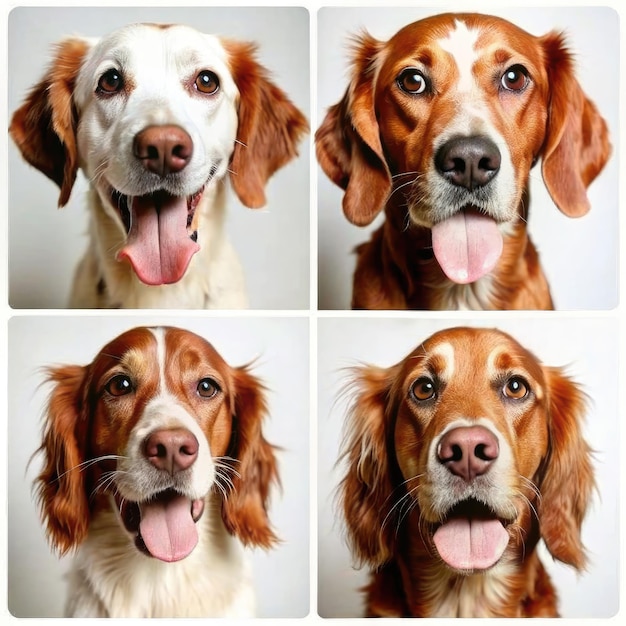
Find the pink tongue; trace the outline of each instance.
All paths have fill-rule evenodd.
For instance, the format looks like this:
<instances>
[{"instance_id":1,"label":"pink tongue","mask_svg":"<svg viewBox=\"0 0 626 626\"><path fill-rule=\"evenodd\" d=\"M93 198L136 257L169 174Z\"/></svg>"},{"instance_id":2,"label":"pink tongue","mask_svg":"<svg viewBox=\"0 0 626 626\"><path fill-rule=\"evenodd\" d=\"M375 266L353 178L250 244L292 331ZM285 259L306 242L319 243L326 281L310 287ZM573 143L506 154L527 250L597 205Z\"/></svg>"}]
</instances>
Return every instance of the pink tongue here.
<instances>
[{"instance_id":1,"label":"pink tongue","mask_svg":"<svg viewBox=\"0 0 626 626\"><path fill-rule=\"evenodd\" d=\"M146 547L152 556L166 562L172 562L180 560L189 555L196 545L198 540L196 525L192 517L192 504L191 499L177 495L165 501L159 500L141 504L141 521L139 527L141 536Z\"/></svg>"},{"instance_id":2,"label":"pink tongue","mask_svg":"<svg viewBox=\"0 0 626 626\"><path fill-rule=\"evenodd\" d=\"M501 255L503 243L501 234L494 220L473 210L469 209L458 212L452 217L432 227L432 239L434 254L447 277L454 282L462 284L474 282L492 270Z\"/></svg>"},{"instance_id":3,"label":"pink tongue","mask_svg":"<svg viewBox=\"0 0 626 626\"><path fill-rule=\"evenodd\" d=\"M509 541L509 535L500 522L494 519L478 519L454 518L439 527L433 537L435 545L440 556L450 567L461 570L484 570L495 564L501 557Z\"/></svg>"},{"instance_id":4,"label":"pink tongue","mask_svg":"<svg viewBox=\"0 0 626 626\"><path fill-rule=\"evenodd\" d=\"M126 245L118 254L119 259L128 258L139 279L147 285L158 285L174 283L181 279L194 253L199 250L198 244L191 240L187 231L187 200L184 196L180 198L161 193L154 196L149 195L133 198L131 210L131 227Z\"/></svg>"}]
</instances>

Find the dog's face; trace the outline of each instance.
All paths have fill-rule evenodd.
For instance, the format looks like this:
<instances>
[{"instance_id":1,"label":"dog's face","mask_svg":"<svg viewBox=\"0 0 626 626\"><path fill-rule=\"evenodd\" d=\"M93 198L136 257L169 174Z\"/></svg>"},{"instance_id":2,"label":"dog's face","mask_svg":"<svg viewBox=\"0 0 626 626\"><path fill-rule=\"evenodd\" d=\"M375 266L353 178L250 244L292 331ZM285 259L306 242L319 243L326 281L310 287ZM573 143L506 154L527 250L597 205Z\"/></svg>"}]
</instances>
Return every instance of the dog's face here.
<instances>
[{"instance_id":1,"label":"dog's face","mask_svg":"<svg viewBox=\"0 0 626 626\"><path fill-rule=\"evenodd\" d=\"M107 220L95 220L99 226L112 224L118 235L103 253L130 263L139 280L150 286L179 282L202 243L202 213L209 213L218 191L216 187L227 175L244 205L257 208L265 204L264 187L271 175L296 155L297 144L308 126L304 116L268 78L266 70L255 59L255 45L219 38L182 25L131 24L97 40L74 37L59 42L51 69L14 115L9 130L25 159L57 183L61 190L59 205L67 203L78 171L81 167L98 196ZM221 213L204 216L205 222L220 223Z\"/></svg>"},{"instance_id":2,"label":"dog's face","mask_svg":"<svg viewBox=\"0 0 626 626\"><path fill-rule=\"evenodd\" d=\"M55 382L41 449L46 459L38 483L42 509L52 544L62 552L80 543L88 532L91 518L102 508L112 508L137 549L149 555L169 562L185 558L194 548L199 537L195 526L207 506L221 506L226 527L245 541L267 546L274 540L264 511L269 485L276 475L272 447L262 438L261 425L264 409L261 384L244 369L230 367L210 344L194 334L177 328L138 328L126 332L104 347L89 366L54 369L50 378Z\"/></svg>"},{"instance_id":3,"label":"dog's face","mask_svg":"<svg viewBox=\"0 0 626 626\"><path fill-rule=\"evenodd\" d=\"M559 369L546 367L509 335L490 329L453 328L436 333L395 366L389 368L359 367L354 378L357 391L343 449L348 468L341 490L350 537L356 556L377 566L392 558L405 558L413 548L431 563L442 563L456 573L482 572L502 562L517 562L532 551L541 536L554 557L580 568L585 559L580 537L580 526L593 484L589 448L583 438L580 424L586 403L583 393Z\"/></svg>"},{"instance_id":4,"label":"dog's face","mask_svg":"<svg viewBox=\"0 0 626 626\"><path fill-rule=\"evenodd\" d=\"M409 232L416 227L431 230L434 255L448 278L460 284L475 282L494 268L503 250L503 236L511 235L526 220L526 194L530 169L541 157L544 180L557 206L568 216L583 215L589 207L585 189L604 166L610 152L606 124L575 80L571 58L562 36L553 32L538 38L499 18L476 14L441 14L412 23L384 42L365 34L355 39L351 82L342 100L330 108L316 135L317 158L327 175L345 190L343 210L351 222L366 226L385 205L397 227Z\"/></svg>"}]
</instances>

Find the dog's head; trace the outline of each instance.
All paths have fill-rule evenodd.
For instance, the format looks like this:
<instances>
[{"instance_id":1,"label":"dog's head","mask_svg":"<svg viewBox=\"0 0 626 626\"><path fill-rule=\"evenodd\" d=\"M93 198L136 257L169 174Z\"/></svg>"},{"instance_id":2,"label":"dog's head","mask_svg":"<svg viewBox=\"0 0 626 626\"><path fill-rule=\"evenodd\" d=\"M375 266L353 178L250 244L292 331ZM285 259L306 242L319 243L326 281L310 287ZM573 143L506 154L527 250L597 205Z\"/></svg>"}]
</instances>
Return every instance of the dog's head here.
<instances>
[{"instance_id":1,"label":"dog's head","mask_svg":"<svg viewBox=\"0 0 626 626\"><path fill-rule=\"evenodd\" d=\"M266 409L262 384L244 367L230 367L209 343L193 333L175 328L137 328L126 332L107 344L89 365L51 368L48 379L54 386L49 400L41 448L43 468L36 482L41 510L51 544L62 554L79 545L87 536L92 518L100 509L112 507L136 548L163 561L181 560L193 550L198 539L196 524L207 506L220 506L225 527L245 543L269 548L276 540L266 515L270 484L278 478L273 447L263 438L261 425Z\"/></svg>"},{"instance_id":2,"label":"dog's head","mask_svg":"<svg viewBox=\"0 0 626 626\"><path fill-rule=\"evenodd\" d=\"M198 207L210 190L229 173L233 187L244 205L257 208L265 204L264 187L271 174L295 156L297 144L308 126L304 116L268 78L266 70L255 60L254 46L208 35L182 25L135 24L120 29L98 40L70 38L59 43L49 73L32 91L11 121L10 132L25 159L57 183L61 189L59 205L67 203L79 167L97 191L105 210L120 230L123 242L117 258L128 259L140 280L147 284L175 283L182 277L192 257L202 243Z\"/></svg>"},{"instance_id":3,"label":"dog's head","mask_svg":"<svg viewBox=\"0 0 626 626\"><path fill-rule=\"evenodd\" d=\"M329 178L344 189L343 209L350 222L367 226L390 199L403 210L397 221L404 226L407 207L410 224L431 229L435 256L450 279L460 283L473 282L493 268L502 251L502 237L524 217L523 200L531 167L541 157L544 181L556 205L568 216L582 215L590 208L585 190L605 164L610 152L606 124L575 79L572 59L560 34L552 33L538 38L499 18L474 14L443 14L409 24L384 43L366 34L355 38L350 85L341 101L330 108L316 135L317 156L321 166Z\"/></svg>"},{"instance_id":4,"label":"dog's head","mask_svg":"<svg viewBox=\"0 0 626 626\"><path fill-rule=\"evenodd\" d=\"M507 334L495 330L458 328L437 332L393 368L362 367L355 374L356 395L343 447L347 470L340 491L351 543L357 558L378 567L404 549L398 544L410 536L412 545L422 540L424 553L456 572L485 571L502 561L527 559L541 536L554 557L579 569L586 561L579 531L594 483L589 450L580 428L586 400L580 389L558 369L545 366Z\"/></svg>"}]
</instances>

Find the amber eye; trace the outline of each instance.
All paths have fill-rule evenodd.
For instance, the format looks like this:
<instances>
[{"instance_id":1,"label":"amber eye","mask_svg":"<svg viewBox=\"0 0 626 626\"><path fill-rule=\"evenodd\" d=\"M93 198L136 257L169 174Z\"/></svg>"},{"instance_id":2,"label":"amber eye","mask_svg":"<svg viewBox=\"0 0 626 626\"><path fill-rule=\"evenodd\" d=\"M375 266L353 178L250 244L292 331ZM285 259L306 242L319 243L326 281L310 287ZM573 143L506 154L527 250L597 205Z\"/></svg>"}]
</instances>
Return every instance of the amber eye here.
<instances>
[{"instance_id":1,"label":"amber eye","mask_svg":"<svg viewBox=\"0 0 626 626\"><path fill-rule=\"evenodd\" d=\"M123 88L124 84L122 75L117 69L110 69L101 76L98 82L98 91L105 94L111 94L119 92Z\"/></svg>"},{"instance_id":2,"label":"amber eye","mask_svg":"<svg viewBox=\"0 0 626 626\"><path fill-rule=\"evenodd\" d=\"M204 398L212 398L219 392L220 388L216 381L210 378L205 378L200 380L197 386L197 391L200 396Z\"/></svg>"},{"instance_id":3,"label":"amber eye","mask_svg":"<svg viewBox=\"0 0 626 626\"><path fill-rule=\"evenodd\" d=\"M520 400L526 397L529 392L529 387L526 381L522 378L518 376L512 376L506 383L503 390L504 395L508 398L515 400Z\"/></svg>"},{"instance_id":4,"label":"amber eye","mask_svg":"<svg viewBox=\"0 0 626 626\"><path fill-rule=\"evenodd\" d=\"M418 95L427 91L428 87L428 81L421 71L415 68L407 68L400 73L396 80L399 87L405 92L414 95Z\"/></svg>"},{"instance_id":5,"label":"amber eye","mask_svg":"<svg viewBox=\"0 0 626 626\"><path fill-rule=\"evenodd\" d=\"M220 86L219 79L216 74L208 70L204 70L198 74L195 80L195 85L198 91L210 95L214 94L218 91Z\"/></svg>"},{"instance_id":6,"label":"amber eye","mask_svg":"<svg viewBox=\"0 0 626 626\"><path fill-rule=\"evenodd\" d=\"M436 396L437 389L434 381L427 377L421 377L414 382L410 391L413 398L419 402L430 400Z\"/></svg>"},{"instance_id":7,"label":"amber eye","mask_svg":"<svg viewBox=\"0 0 626 626\"><path fill-rule=\"evenodd\" d=\"M518 64L512 66L505 71L501 78L501 84L504 89L508 91L520 92L524 90L530 81L529 79L528 72L524 66Z\"/></svg>"},{"instance_id":8,"label":"amber eye","mask_svg":"<svg viewBox=\"0 0 626 626\"><path fill-rule=\"evenodd\" d=\"M115 376L106 384L105 389L109 394L116 397L126 395L133 391L133 387L131 379L126 375L120 374Z\"/></svg>"}]
</instances>

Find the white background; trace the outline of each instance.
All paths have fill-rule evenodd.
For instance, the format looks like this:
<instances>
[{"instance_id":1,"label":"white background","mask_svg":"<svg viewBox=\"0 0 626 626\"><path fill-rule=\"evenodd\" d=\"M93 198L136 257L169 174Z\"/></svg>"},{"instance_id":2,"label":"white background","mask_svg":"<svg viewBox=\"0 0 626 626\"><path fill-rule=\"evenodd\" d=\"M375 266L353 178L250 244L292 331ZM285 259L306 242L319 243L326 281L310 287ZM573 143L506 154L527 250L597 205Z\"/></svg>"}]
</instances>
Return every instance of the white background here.
<instances>
[{"instance_id":1,"label":"white background","mask_svg":"<svg viewBox=\"0 0 626 626\"><path fill-rule=\"evenodd\" d=\"M555 307L559 310L607 310L617 306L618 232L618 152L614 149L613 157L598 179L591 186L588 193L592 208L586 216L576 219L565 217L553 204L543 184L539 164L531 171L531 195L529 227L552 291ZM608 8L503 8L506 2L482 11L509 19L532 34L542 35L554 29L564 31L575 58L580 84L608 122L614 148L618 147L619 42L617 12ZM317 115L321 121L328 107L341 99L348 84L349 38L364 29L379 40L387 40L405 24L448 9L446 5L436 10L428 8L324 8L318 14L318 56L319 88L317 94ZM329 180L318 166L319 309L345 309L350 307L352 277L355 263L354 246L369 239L370 233L382 223L382 214L367 228L351 225L344 216L341 207L343 191Z\"/></svg>"},{"instance_id":2,"label":"white background","mask_svg":"<svg viewBox=\"0 0 626 626\"><path fill-rule=\"evenodd\" d=\"M9 113L13 112L22 102L26 94L44 74L50 62L52 46L61 38L72 34L100 36L130 22L185 23L199 30L259 44L258 60L269 69L272 78L309 119L309 16L304 8L216 8L134 9L112 8L19 8L9 15ZM68 204L61 210L57 209L59 188L37 170L25 163L12 142L9 148L9 268L10 304L15 308L67 308L71 282L75 268L87 245L87 210L85 206L86 181L81 173ZM306 135L299 145L299 157L277 172L268 182L266 208L252 210L244 207L233 192L229 192L226 233L243 263L251 309L307 309L309 305L309 152L310 135Z\"/></svg>"},{"instance_id":3,"label":"white background","mask_svg":"<svg viewBox=\"0 0 626 626\"><path fill-rule=\"evenodd\" d=\"M42 368L49 365L89 363L102 346L125 330L140 325L168 324L188 329L209 340L226 361L233 366L243 365L258 359L251 370L268 386L269 415L265 423L264 434L269 442L284 449L278 453L282 492L276 490L271 501L270 518L282 543L271 551L251 550L249 556L254 568L259 617L304 617L309 611L309 352L308 323L306 319L246 319L159 317L145 315L140 317L43 317L14 318L10 323L9 355L8 492L8 581L9 609L17 617L57 617L62 615L65 593L63 574L69 566L71 557L58 560L48 547L31 492L32 482L40 467L41 459L37 456L26 471L28 461L39 445L41 420L50 387L43 385Z\"/></svg>"},{"instance_id":4,"label":"white background","mask_svg":"<svg viewBox=\"0 0 626 626\"><path fill-rule=\"evenodd\" d=\"M349 397L341 393L347 381L345 368L365 363L388 367L400 361L436 330L459 325L496 327L510 334L549 366L566 366L566 371L590 397L591 401L584 431L585 437L595 452L594 464L598 490L583 528L583 542L589 551L590 561L587 573L578 575L570 568L556 562L542 549L542 561L548 569L560 599L561 614L565 617L605 618L614 616L618 610L619 526L619 435L621 430L618 406L617 348L616 344L617 324L607 319L523 319L479 323L472 319L440 320L398 319L391 320L365 319L320 319L318 333L318 377L319 381L318 442L318 610L322 617L354 617L363 613L362 595L357 591L367 581L367 569L356 570L343 540L343 527L337 516L336 488L343 474L343 467L335 467Z\"/></svg>"}]
</instances>

